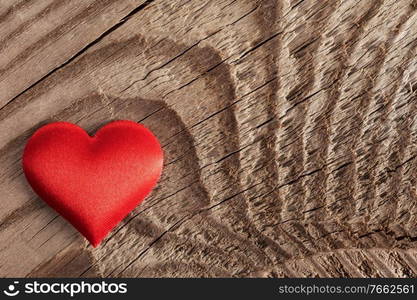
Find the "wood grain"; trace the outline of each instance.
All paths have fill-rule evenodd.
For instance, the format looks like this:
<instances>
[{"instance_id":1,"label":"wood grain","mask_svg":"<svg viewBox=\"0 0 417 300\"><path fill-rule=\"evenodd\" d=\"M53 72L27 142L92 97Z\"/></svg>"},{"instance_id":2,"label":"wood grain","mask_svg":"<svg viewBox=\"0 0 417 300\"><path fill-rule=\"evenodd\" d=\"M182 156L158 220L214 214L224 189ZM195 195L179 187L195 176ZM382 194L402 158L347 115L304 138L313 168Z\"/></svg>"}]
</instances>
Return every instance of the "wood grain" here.
<instances>
[{"instance_id":1,"label":"wood grain","mask_svg":"<svg viewBox=\"0 0 417 300\"><path fill-rule=\"evenodd\" d=\"M0 4L0 38L0 91L0 193L2 201L0 212L0 276L195 277L413 277L417 275L416 178L417 164L416 65L417 2L412 0L280 1L269 0L153 1L7 1ZM115 119L132 119L149 127L161 141L166 156L163 176L154 192L121 223L97 249L90 247L69 224L45 205L29 188L21 171L20 160L25 141L40 126L51 121L64 120L79 124L92 134L105 123Z\"/></svg>"}]
</instances>

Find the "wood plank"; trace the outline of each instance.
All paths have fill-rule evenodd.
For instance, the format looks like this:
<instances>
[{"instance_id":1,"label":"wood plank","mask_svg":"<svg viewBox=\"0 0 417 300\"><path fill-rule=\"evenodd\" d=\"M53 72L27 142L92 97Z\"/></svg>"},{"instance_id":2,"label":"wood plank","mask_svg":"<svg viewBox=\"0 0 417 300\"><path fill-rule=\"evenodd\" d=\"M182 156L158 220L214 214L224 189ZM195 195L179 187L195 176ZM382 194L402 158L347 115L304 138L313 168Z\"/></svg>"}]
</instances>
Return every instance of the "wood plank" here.
<instances>
[{"instance_id":1,"label":"wood plank","mask_svg":"<svg viewBox=\"0 0 417 300\"><path fill-rule=\"evenodd\" d=\"M84 51L93 42L97 42L101 35L118 27L133 13L143 7L145 0L103 1L92 0L58 1L47 0L41 1L6 1L2 0L0 4L0 59L0 108L14 99L18 95L48 75L51 71L69 61Z\"/></svg>"},{"instance_id":2,"label":"wood plank","mask_svg":"<svg viewBox=\"0 0 417 300\"><path fill-rule=\"evenodd\" d=\"M416 129L415 108L417 7L413 0L349 1L284 1L264 0L156 1L148 2L119 25L61 60L45 66L47 74L39 77L22 64L18 71L27 73L26 84L9 72L2 75L15 92L6 91L12 100L0 110L0 191L3 203L0 210L1 276L101 276L105 277L146 276L226 276L249 277L304 276L340 277L351 276L415 276L417 268L416 253ZM116 119L129 119L146 124L162 142L166 158L163 176L154 192L120 224L97 249L90 248L74 229L36 197L25 182L20 165L21 153L26 139L42 124L57 120L73 121L92 133L107 122ZM97 5L92 23L106 28L104 17L110 8ZM57 48L63 43L58 41L50 47Z\"/></svg>"}]
</instances>

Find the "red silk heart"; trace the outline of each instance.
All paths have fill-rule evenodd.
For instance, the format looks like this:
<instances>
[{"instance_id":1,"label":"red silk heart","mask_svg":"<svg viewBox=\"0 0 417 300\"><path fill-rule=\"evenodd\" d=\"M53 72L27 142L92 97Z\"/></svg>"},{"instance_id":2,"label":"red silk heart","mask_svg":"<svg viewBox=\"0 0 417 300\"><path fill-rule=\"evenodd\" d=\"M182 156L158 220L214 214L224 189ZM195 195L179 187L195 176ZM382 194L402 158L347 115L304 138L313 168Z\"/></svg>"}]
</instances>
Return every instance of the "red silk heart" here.
<instances>
[{"instance_id":1,"label":"red silk heart","mask_svg":"<svg viewBox=\"0 0 417 300\"><path fill-rule=\"evenodd\" d=\"M49 205L66 219L96 247L113 228L148 195L156 184L162 172L163 152L156 137L146 127L131 121L116 121L105 125L92 138L81 128L76 125L65 122L57 122L46 125L35 132L26 145L23 156L23 169L26 177L35 192Z\"/></svg>"}]
</instances>

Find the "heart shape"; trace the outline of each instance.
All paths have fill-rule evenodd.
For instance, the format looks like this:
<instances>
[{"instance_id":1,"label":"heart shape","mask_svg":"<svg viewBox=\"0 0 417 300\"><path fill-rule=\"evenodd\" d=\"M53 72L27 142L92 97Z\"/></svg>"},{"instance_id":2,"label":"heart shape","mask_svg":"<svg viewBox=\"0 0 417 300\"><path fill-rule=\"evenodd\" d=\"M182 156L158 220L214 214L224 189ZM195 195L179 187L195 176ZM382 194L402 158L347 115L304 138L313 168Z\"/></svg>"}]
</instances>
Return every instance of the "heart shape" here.
<instances>
[{"instance_id":1,"label":"heart shape","mask_svg":"<svg viewBox=\"0 0 417 300\"><path fill-rule=\"evenodd\" d=\"M79 126L66 122L57 122L51 123L37 130L29 140L25 148L23 156L23 170L28 181L35 192L50 206L67 220L96 247L111 230L150 193L161 175L163 162L163 153L157 138L144 126L131 121L122 120L109 123L100 129L92 138Z\"/></svg>"}]
</instances>

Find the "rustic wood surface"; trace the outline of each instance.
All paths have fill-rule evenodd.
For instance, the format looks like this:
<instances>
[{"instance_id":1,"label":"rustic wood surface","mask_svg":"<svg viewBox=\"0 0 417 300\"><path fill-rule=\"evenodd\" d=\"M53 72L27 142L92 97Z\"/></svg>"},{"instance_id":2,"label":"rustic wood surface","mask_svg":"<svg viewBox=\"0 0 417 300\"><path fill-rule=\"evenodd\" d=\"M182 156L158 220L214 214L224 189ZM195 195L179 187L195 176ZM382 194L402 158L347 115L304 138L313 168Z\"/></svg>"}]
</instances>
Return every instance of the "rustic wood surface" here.
<instances>
[{"instance_id":1,"label":"rustic wood surface","mask_svg":"<svg viewBox=\"0 0 417 300\"><path fill-rule=\"evenodd\" d=\"M408 277L417 275L417 202L416 185L417 159L416 70L417 2L410 0L194 0L46 1L0 0L0 276L189 277L293 277ZM64 220L38 198L26 183L21 168L22 150L28 137L43 124L60 119L77 123L92 134L102 125L113 119L130 119L145 124L160 138L165 154L164 174L155 191L109 235L100 247L94 249Z\"/></svg>"}]
</instances>

